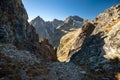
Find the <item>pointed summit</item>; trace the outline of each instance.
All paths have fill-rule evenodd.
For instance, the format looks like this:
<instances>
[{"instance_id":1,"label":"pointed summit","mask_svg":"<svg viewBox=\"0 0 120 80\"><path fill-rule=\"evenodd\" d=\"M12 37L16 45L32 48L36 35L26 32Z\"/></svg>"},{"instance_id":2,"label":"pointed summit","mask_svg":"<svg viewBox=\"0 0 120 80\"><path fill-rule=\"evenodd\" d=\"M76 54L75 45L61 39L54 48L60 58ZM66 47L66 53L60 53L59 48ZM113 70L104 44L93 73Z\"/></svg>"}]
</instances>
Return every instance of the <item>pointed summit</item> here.
<instances>
[{"instance_id":1,"label":"pointed summit","mask_svg":"<svg viewBox=\"0 0 120 80\"><path fill-rule=\"evenodd\" d=\"M45 21L39 16L38 16L33 20L40 20Z\"/></svg>"},{"instance_id":2,"label":"pointed summit","mask_svg":"<svg viewBox=\"0 0 120 80\"><path fill-rule=\"evenodd\" d=\"M29 23L32 24L36 22L39 23L44 24L46 22L39 16L38 16Z\"/></svg>"}]
</instances>

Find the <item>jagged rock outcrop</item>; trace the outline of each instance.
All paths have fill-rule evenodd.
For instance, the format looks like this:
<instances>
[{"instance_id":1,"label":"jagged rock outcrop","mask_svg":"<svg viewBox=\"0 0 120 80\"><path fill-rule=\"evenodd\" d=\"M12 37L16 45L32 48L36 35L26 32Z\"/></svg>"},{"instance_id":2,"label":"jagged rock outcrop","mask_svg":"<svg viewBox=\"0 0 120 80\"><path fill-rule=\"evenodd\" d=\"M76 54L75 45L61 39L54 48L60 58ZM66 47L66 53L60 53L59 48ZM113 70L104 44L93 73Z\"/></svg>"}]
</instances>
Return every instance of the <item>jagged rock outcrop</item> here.
<instances>
[{"instance_id":1,"label":"jagged rock outcrop","mask_svg":"<svg viewBox=\"0 0 120 80\"><path fill-rule=\"evenodd\" d=\"M97 27L95 29L93 33L96 34L101 31L103 32L103 30L106 34L111 30L111 26L113 26L114 25L114 23L115 25L118 20L116 19L120 18L120 4L113 6L110 8L104 11L106 12L102 13L101 13L95 18L94 23Z\"/></svg>"},{"instance_id":2,"label":"jagged rock outcrop","mask_svg":"<svg viewBox=\"0 0 120 80\"><path fill-rule=\"evenodd\" d=\"M92 23L86 22L81 28L75 31L68 33L64 36L62 37L61 42L58 48L57 53L58 60L64 62L65 61L69 61L69 59L73 54L79 50L80 50L81 47L83 42L86 37L90 36L93 31L95 27Z\"/></svg>"},{"instance_id":3,"label":"jagged rock outcrop","mask_svg":"<svg viewBox=\"0 0 120 80\"><path fill-rule=\"evenodd\" d=\"M1 0L0 7L0 20L1 18L0 23L0 42L3 43L12 43L19 47L23 47L27 45L27 43L33 43L38 41L38 36L35 32L35 29L30 25L29 24L27 21L28 17L25 9L24 8L24 7L21 1L19 0L17 1L11 0L11 2L5 1L6 0Z\"/></svg>"},{"instance_id":4,"label":"jagged rock outcrop","mask_svg":"<svg viewBox=\"0 0 120 80\"><path fill-rule=\"evenodd\" d=\"M96 20L94 20L94 24L95 23L97 27L96 27L94 32L93 33L93 34L97 33L101 31L103 33L102 36L108 36L105 38L105 42L104 49L106 53L106 58L110 58L112 59L116 57L120 58L120 54L119 47L120 49L119 45L120 39L119 34L120 36L119 32L120 28L120 4L119 4L115 6L113 6L105 11L104 13L99 14L96 18Z\"/></svg>"},{"instance_id":5,"label":"jagged rock outcrop","mask_svg":"<svg viewBox=\"0 0 120 80\"><path fill-rule=\"evenodd\" d=\"M28 23L27 18L28 20L28 17L25 9L24 8L23 4L22 4L21 0L15 1L17 0L6 1L2 0L0 4L0 14L1 12L0 16L1 20L0 21L0 44L9 44L7 43L15 45L18 49L27 50L33 53L43 55L45 58L44 54L47 53L46 56L46 60L48 56L48 53L50 56L48 57L52 57L53 55L51 56L50 54L54 54L56 53L53 47L47 43L44 45L43 45L39 43L39 38L37 33L36 35L36 31L34 27ZM44 53L43 51L44 49ZM54 56L56 56L55 54ZM51 59L52 61L52 58Z\"/></svg>"},{"instance_id":6,"label":"jagged rock outcrop","mask_svg":"<svg viewBox=\"0 0 120 80\"><path fill-rule=\"evenodd\" d=\"M83 42L81 46L81 49L71 57L71 62L73 62L77 65L82 66L84 66L85 70L88 70L86 71L91 74L87 74L89 76L89 78L97 80L97 79L101 79L116 80L116 76L118 80L119 80L120 62L120 50L119 52L120 45L119 47L120 38L119 34L120 28L120 4L113 6L107 10L103 13L102 13L96 17L96 20L94 20L95 29L91 35L91 36L86 37ZM89 75L92 74L94 75ZM117 77L116 75L117 73ZM94 76L95 75L97 76Z\"/></svg>"},{"instance_id":7,"label":"jagged rock outcrop","mask_svg":"<svg viewBox=\"0 0 120 80\"><path fill-rule=\"evenodd\" d=\"M105 42L104 49L106 53L105 57L108 59L113 59L117 58L120 59L120 18L118 23L117 23L113 26L112 27L111 31L107 34L107 38L105 38Z\"/></svg>"}]
</instances>

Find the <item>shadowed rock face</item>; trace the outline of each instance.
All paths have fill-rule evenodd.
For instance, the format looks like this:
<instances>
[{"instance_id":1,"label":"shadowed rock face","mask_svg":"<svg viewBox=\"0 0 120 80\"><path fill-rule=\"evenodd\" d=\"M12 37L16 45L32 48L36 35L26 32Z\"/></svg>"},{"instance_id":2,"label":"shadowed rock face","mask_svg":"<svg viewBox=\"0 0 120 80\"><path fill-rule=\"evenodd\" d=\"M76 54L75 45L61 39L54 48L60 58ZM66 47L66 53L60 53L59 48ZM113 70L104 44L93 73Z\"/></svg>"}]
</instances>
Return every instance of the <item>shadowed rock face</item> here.
<instances>
[{"instance_id":1,"label":"shadowed rock face","mask_svg":"<svg viewBox=\"0 0 120 80\"><path fill-rule=\"evenodd\" d=\"M23 45L23 47L28 43L33 43L38 41L38 35L36 33L35 29L30 25L29 24L27 21L28 17L25 9L24 8L23 4L22 4L21 0L10 0L12 1L6 0L1 0L0 7L0 20L1 18L0 23L0 42L3 43L12 43L16 45L18 45L22 47Z\"/></svg>"},{"instance_id":2,"label":"shadowed rock face","mask_svg":"<svg viewBox=\"0 0 120 80\"><path fill-rule=\"evenodd\" d=\"M34 27L28 23L27 18L28 20L28 16L24 7L21 1L22 0L2 0L0 4L0 20L1 18L0 23L0 43L9 44L7 43L15 45L18 49L27 50L31 52L42 56L43 57L44 55L44 60L46 57L46 60L54 60L54 61L58 59L54 58L51 58L51 56L55 56L53 57L57 56L52 54L56 54L55 50L54 49L49 43L44 43L43 41L44 45L40 44L39 42L39 38ZM42 53L46 53L45 55ZM49 58L47 58L48 56L49 54Z\"/></svg>"},{"instance_id":3,"label":"shadowed rock face","mask_svg":"<svg viewBox=\"0 0 120 80\"><path fill-rule=\"evenodd\" d=\"M116 80L115 76L120 70L119 68L120 64L120 50L119 52L120 45L119 47L120 42L120 38L119 34L120 28L120 17L119 19L120 13L120 4L117 5L112 7L107 10L103 13L97 16L97 20L93 20L96 21L100 22L98 23L94 23L94 25L96 25L95 29L91 35L91 36L86 37L82 43L81 47L81 49L71 57L71 62L73 62L77 65L81 66L85 66L83 67L88 70L89 75L89 77L91 73L92 73L96 75L96 79L104 79L105 77L109 80ZM95 80L95 76L93 75L90 76L93 77ZM76 45L80 45L81 43L80 43ZM97 76L98 75L100 76ZM118 78L119 80L119 77Z\"/></svg>"},{"instance_id":4,"label":"shadowed rock face","mask_svg":"<svg viewBox=\"0 0 120 80\"><path fill-rule=\"evenodd\" d=\"M50 62L51 61L56 61L56 58L55 51L52 46L48 43L48 40L44 39L39 43L38 42L38 37L35 32L35 29L27 23L27 15L25 10L22 4L21 0L1 0L0 5L0 19L1 17L0 24L0 80L45 80L45 79L49 80L53 80L57 79L66 80L66 79L73 80L74 78L80 80L82 75L81 74L81 69L72 63L64 64L58 62L54 63ZM71 74L74 73L76 74ZM26 49L27 47L27 51Z\"/></svg>"}]
</instances>

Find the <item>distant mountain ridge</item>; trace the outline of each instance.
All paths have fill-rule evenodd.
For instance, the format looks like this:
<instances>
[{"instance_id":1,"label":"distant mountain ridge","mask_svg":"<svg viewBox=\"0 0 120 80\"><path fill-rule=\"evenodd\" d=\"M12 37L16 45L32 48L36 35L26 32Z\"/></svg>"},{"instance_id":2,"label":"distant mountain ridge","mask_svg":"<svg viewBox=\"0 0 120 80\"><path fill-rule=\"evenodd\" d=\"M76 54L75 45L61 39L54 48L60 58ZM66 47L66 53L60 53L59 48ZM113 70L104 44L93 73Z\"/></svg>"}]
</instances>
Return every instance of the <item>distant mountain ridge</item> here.
<instances>
[{"instance_id":1,"label":"distant mountain ridge","mask_svg":"<svg viewBox=\"0 0 120 80\"><path fill-rule=\"evenodd\" d=\"M36 30L36 32L37 32L39 36L39 40L42 40L40 39L44 38L48 39L51 44L55 47L57 47L59 44L60 38L65 34L70 31L81 27L83 23L84 19L79 17L80 16L71 16L67 17L64 21L56 19L55 19L52 21L45 21L40 17L39 16L37 17L30 22L30 24L34 26Z\"/></svg>"},{"instance_id":2,"label":"distant mountain ridge","mask_svg":"<svg viewBox=\"0 0 120 80\"><path fill-rule=\"evenodd\" d=\"M43 38L48 39L51 44L53 44L53 40L52 40L54 36L55 28L63 23L63 21L55 19L52 21L45 21L40 17L39 16L37 17L30 22L30 24L31 24L35 27L36 31L39 36L39 40L40 42Z\"/></svg>"}]
</instances>

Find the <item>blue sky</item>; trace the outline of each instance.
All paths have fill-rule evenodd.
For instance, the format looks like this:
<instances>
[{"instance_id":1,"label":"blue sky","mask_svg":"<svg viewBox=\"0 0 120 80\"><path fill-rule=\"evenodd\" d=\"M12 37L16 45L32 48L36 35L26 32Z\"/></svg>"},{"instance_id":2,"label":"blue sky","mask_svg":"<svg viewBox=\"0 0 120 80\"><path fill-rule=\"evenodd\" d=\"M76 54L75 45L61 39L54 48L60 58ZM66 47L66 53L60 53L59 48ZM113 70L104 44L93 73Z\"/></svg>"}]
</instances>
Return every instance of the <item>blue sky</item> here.
<instances>
[{"instance_id":1,"label":"blue sky","mask_svg":"<svg viewBox=\"0 0 120 80\"><path fill-rule=\"evenodd\" d=\"M113 5L120 3L120 0L22 0L25 7L27 11L29 17L29 21L33 19L38 16L42 17L45 21L49 21L48 20L50 21L54 19L55 18L62 20L63 20L67 17L71 15L71 16L76 15L77 15L83 18L89 19L93 19L100 13L104 11L108 8L112 6Z\"/></svg>"}]
</instances>

